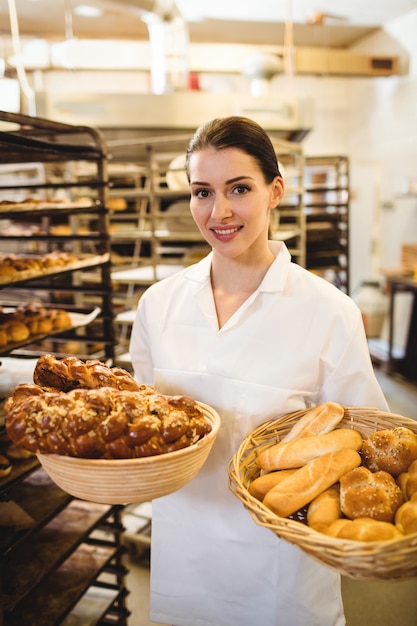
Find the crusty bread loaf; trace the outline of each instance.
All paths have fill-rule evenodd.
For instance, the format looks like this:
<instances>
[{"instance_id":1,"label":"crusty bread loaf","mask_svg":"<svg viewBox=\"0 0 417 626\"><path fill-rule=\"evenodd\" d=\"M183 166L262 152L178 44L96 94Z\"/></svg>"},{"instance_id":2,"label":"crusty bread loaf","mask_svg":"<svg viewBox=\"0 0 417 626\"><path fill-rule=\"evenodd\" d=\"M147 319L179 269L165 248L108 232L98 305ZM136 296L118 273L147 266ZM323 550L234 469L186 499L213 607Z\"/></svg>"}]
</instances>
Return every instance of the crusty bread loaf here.
<instances>
[{"instance_id":1,"label":"crusty bread loaf","mask_svg":"<svg viewBox=\"0 0 417 626\"><path fill-rule=\"evenodd\" d=\"M280 442L262 450L259 454L256 461L259 467L265 471L269 471L301 467L313 458L345 448L349 448L358 451L361 447L363 439L361 435L358 431L347 428L340 428L322 435L303 437L287 442Z\"/></svg>"},{"instance_id":2,"label":"crusty bread loaf","mask_svg":"<svg viewBox=\"0 0 417 626\"><path fill-rule=\"evenodd\" d=\"M395 522L397 529L405 534L409 534L417 531L417 492L412 495L411 499L400 506L397 511L395 518Z\"/></svg>"},{"instance_id":3,"label":"crusty bread loaf","mask_svg":"<svg viewBox=\"0 0 417 626\"><path fill-rule=\"evenodd\" d=\"M294 473L294 472L298 470L294 469L281 470L260 475L260 476L253 480L250 484L248 489L249 493L260 501L262 501L268 491L278 484L287 477Z\"/></svg>"},{"instance_id":4,"label":"crusty bread loaf","mask_svg":"<svg viewBox=\"0 0 417 626\"><path fill-rule=\"evenodd\" d=\"M384 429L371 434L364 442L361 451L364 466L374 472L380 470L386 471L396 477L401 473L406 471L411 463L417 459L417 435L410 429L402 426L391 429Z\"/></svg>"},{"instance_id":5,"label":"crusty bread loaf","mask_svg":"<svg viewBox=\"0 0 417 626\"><path fill-rule=\"evenodd\" d=\"M361 460L359 453L352 449L347 448L325 454L313 459L306 464L269 491L262 503L279 516L286 517L308 504L321 493L337 482L344 474L360 464Z\"/></svg>"},{"instance_id":6,"label":"crusty bread loaf","mask_svg":"<svg viewBox=\"0 0 417 626\"><path fill-rule=\"evenodd\" d=\"M351 520L344 518L339 519L333 522L328 528L323 531L327 536L342 539L367 542L380 541L386 541L394 539L398 539L403 536L399 529L394 525L390 523L376 520L371 518L364 517Z\"/></svg>"},{"instance_id":7,"label":"crusty bread loaf","mask_svg":"<svg viewBox=\"0 0 417 626\"><path fill-rule=\"evenodd\" d=\"M391 475L387 472L382 471L372 472L365 467L361 466L350 471L340 478L340 494L341 508L344 515L350 519L366 517L386 522L393 522L396 511L404 501L404 494Z\"/></svg>"},{"instance_id":8,"label":"crusty bread loaf","mask_svg":"<svg viewBox=\"0 0 417 626\"><path fill-rule=\"evenodd\" d=\"M317 496L310 504L307 511L307 519L308 525L318 531L322 531L326 528L333 522L341 517L340 494L339 484L335 484Z\"/></svg>"},{"instance_id":9,"label":"crusty bread loaf","mask_svg":"<svg viewBox=\"0 0 417 626\"><path fill-rule=\"evenodd\" d=\"M344 409L340 404L333 402L326 402L307 410L304 415L300 418L287 434L280 440L283 442L291 441L301 437L324 434L334 429L341 421L344 415Z\"/></svg>"}]
</instances>

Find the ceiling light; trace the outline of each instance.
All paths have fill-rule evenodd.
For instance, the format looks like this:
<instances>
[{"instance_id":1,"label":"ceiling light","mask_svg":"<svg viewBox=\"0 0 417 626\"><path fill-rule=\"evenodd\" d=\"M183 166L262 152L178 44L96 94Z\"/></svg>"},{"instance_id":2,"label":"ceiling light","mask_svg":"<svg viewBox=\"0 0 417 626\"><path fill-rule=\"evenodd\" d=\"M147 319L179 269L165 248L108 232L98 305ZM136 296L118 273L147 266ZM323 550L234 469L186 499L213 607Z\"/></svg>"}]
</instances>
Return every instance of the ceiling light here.
<instances>
[{"instance_id":1,"label":"ceiling light","mask_svg":"<svg viewBox=\"0 0 417 626\"><path fill-rule=\"evenodd\" d=\"M86 17L99 17L102 15L102 11L98 7L94 7L89 5L79 5L74 8L74 13L79 16Z\"/></svg>"}]
</instances>

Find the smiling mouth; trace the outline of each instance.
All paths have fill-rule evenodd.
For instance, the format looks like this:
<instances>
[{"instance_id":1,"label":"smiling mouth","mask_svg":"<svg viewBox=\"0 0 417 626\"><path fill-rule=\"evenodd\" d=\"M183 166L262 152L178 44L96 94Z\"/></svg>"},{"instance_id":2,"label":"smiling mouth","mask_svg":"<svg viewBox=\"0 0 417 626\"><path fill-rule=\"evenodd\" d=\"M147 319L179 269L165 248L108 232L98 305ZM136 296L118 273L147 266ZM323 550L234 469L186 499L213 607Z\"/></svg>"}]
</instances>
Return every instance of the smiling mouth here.
<instances>
[{"instance_id":1,"label":"smiling mouth","mask_svg":"<svg viewBox=\"0 0 417 626\"><path fill-rule=\"evenodd\" d=\"M240 227L230 228L218 229L214 228L210 229L216 234L221 235L226 235L231 234L237 232L243 228L242 226L238 226Z\"/></svg>"}]
</instances>

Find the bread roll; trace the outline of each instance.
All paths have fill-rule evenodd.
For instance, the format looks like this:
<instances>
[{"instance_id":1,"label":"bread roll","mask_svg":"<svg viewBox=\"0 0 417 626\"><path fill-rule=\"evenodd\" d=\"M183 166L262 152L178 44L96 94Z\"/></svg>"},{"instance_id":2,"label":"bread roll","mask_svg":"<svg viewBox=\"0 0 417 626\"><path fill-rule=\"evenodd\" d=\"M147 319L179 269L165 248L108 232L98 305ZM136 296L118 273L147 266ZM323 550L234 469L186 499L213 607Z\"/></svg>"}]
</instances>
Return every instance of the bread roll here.
<instances>
[{"instance_id":1,"label":"bread roll","mask_svg":"<svg viewBox=\"0 0 417 626\"><path fill-rule=\"evenodd\" d=\"M405 534L409 534L417 531L417 492L412 495L411 499L400 506L396 513L395 519L395 523L398 530Z\"/></svg>"},{"instance_id":2,"label":"bread roll","mask_svg":"<svg viewBox=\"0 0 417 626\"><path fill-rule=\"evenodd\" d=\"M1 478L5 477L11 473L12 466L8 458L3 455L0 455L0 478Z\"/></svg>"},{"instance_id":3,"label":"bread roll","mask_svg":"<svg viewBox=\"0 0 417 626\"><path fill-rule=\"evenodd\" d=\"M267 472L276 470L301 467L311 460L322 455L342 449L349 448L358 451L361 447L363 439L359 432L352 429L344 428L346 429L337 429L322 435L303 437L287 442L280 442L265 449L260 452L256 461L259 467Z\"/></svg>"},{"instance_id":4,"label":"bread roll","mask_svg":"<svg viewBox=\"0 0 417 626\"><path fill-rule=\"evenodd\" d=\"M34 453L27 450L21 447L16 446L15 444L12 444L8 446L7 451L7 456L12 459L26 459L30 458L34 456Z\"/></svg>"},{"instance_id":5,"label":"bread roll","mask_svg":"<svg viewBox=\"0 0 417 626\"><path fill-rule=\"evenodd\" d=\"M414 460L409 467L407 471L400 474L397 479L397 483L402 490L406 497L406 498L411 499L412 495L417 492L417 460Z\"/></svg>"},{"instance_id":6,"label":"bread roll","mask_svg":"<svg viewBox=\"0 0 417 626\"><path fill-rule=\"evenodd\" d=\"M55 330L67 328L71 327L72 323L71 317L67 311L63 310L56 310L52 317L53 323L53 327Z\"/></svg>"},{"instance_id":7,"label":"bread roll","mask_svg":"<svg viewBox=\"0 0 417 626\"><path fill-rule=\"evenodd\" d=\"M417 436L411 429L404 427L397 427L393 429L387 429L378 431L370 435L364 442L361 451L364 466L374 472L380 470L386 471L396 477L401 473L406 471L411 463L417 459Z\"/></svg>"},{"instance_id":8,"label":"bread roll","mask_svg":"<svg viewBox=\"0 0 417 626\"><path fill-rule=\"evenodd\" d=\"M6 260L0 260L0 278L2 279L11 280L15 278L18 274L18 270L10 263Z\"/></svg>"},{"instance_id":9,"label":"bread roll","mask_svg":"<svg viewBox=\"0 0 417 626\"><path fill-rule=\"evenodd\" d=\"M362 466L352 470L340 478L340 494L341 508L344 515L350 519L361 517L366 517L385 522L393 522L396 511L404 501L404 494L391 475L383 471L373 472Z\"/></svg>"},{"instance_id":10,"label":"bread roll","mask_svg":"<svg viewBox=\"0 0 417 626\"><path fill-rule=\"evenodd\" d=\"M9 321L4 323L2 327L7 332L8 342L12 343L15 342L26 341L30 335L30 332L28 328L23 322L17 321Z\"/></svg>"},{"instance_id":11,"label":"bread roll","mask_svg":"<svg viewBox=\"0 0 417 626\"><path fill-rule=\"evenodd\" d=\"M52 331L53 329L53 323L52 319L50 315L46 314L47 315L39 315L37 319L37 332L40 333L48 333Z\"/></svg>"},{"instance_id":12,"label":"bread roll","mask_svg":"<svg viewBox=\"0 0 417 626\"><path fill-rule=\"evenodd\" d=\"M8 341L8 336L6 330L2 327L0 327L0 347L4 347L7 345Z\"/></svg>"},{"instance_id":13,"label":"bread roll","mask_svg":"<svg viewBox=\"0 0 417 626\"><path fill-rule=\"evenodd\" d=\"M117 197L113 198L109 198L107 201L107 207L109 210L116 211L122 211L126 209L127 207L127 203L125 199L121 197Z\"/></svg>"},{"instance_id":14,"label":"bread roll","mask_svg":"<svg viewBox=\"0 0 417 626\"><path fill-rule=\"evenodd\" d=\"M323 532L328 536L343 539L368 542L377 541L386 541L394 539L398 539L403 536L399 529L391 523L380 521L370 518L363 517L352 520L343 518L335 521Z\"/></svg>"},{"instance_id":15,"label":"bread roll","mask_svg":"<svg viewBox=\"0 0 417 626\"><path fill-rule=\"evenodd\" d=\"M332 486L316 497L309 505L307 513L307 519L308 525L318 531L322 531L332 523L341 517L340 494L339 484L337 484Z\"/></svg>"},{"instance_id":16,"label":"bread roll","mask_svg":"<svg viewBox=\"0 0 417 626\"><path fill-rule=\"evenodd\" d=\"M291 441L300 437L324 434L334 429L341 421L344 415L344 409L340 404L333 402L328 402L315 406L308 410L304 414L281 441L284 442Z\"/></svg>"},{"instance_id":17,"label":"bread roll","mask_svg":"<svg viewBox=\"0 0 417 626\"><path fill-rule=\"evenodd\" d=\"M39 333L39 323L38 318L32 315L30 316L25 316L24 321L25 325L29 328L30 335L35 335Z\"/></svg>"},{"instance_id":18,"label":"bread roll","mask_svg":"<svg viewBox=\"0 0 417 626\"><path fill-rule=\"evenodd\" d=\"M261 475L255 479L251 482L248 489L249 493L260 501L262 501L268 491L278 484L287 477L297 471L296 469L290 469L286 470L282 470Z\"/></svg>"},{"instance_id":19,"label":"bread roll","mask_svg":"<svg viewBox=\"0 0 417 626\"><path fill-rule=\"evenodd\" d=\"M56 250L51 252L47 253L41 257L42 266L47 269L51 268L55 268L64 267L71 264L79 261L79 258L71 252Z\"/></svg>"},{"instance_id":20,"label":"bread roll","mask_svg":"<svg viewBox=\"0 0 417 626\"><path fill-rule=\"evenodd\" d=\"M360 464L361 460L359 453L351 449L342 449L313 459L306 464L269 491L263 500L263 504L274 512L277 516L287 517L309 503L321 493L337 482L344 474Z\"/></svg>"}]
</instances>

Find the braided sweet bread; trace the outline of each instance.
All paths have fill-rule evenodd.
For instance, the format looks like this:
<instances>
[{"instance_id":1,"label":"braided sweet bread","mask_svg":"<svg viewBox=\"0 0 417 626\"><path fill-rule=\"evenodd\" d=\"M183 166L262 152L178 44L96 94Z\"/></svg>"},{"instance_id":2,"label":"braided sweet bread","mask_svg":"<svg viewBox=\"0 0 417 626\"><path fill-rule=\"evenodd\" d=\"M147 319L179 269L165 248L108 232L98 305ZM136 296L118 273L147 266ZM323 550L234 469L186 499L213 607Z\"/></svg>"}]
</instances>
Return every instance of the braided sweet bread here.
<instances>
[{"instance_id":1,"label":"braided sweet bread","mask_svg":"<svg viewBox=\"0 0 417 626\"><path fill-rule=\"evenodd\" d=\"M40 358L35 369L34 384L19 384L4 405L6 430L13 444L35 453L50 453L87 458L133 458L156 455L173 451L192 445L211 430L211 426L196 402L185 396L166 396L157 392L154 387L137 383L129 373L119 368L110 368L98 361L88 361L84 363L75 357L69 357L60 361L49 354Z\"/></svg>"}]
</instances>

